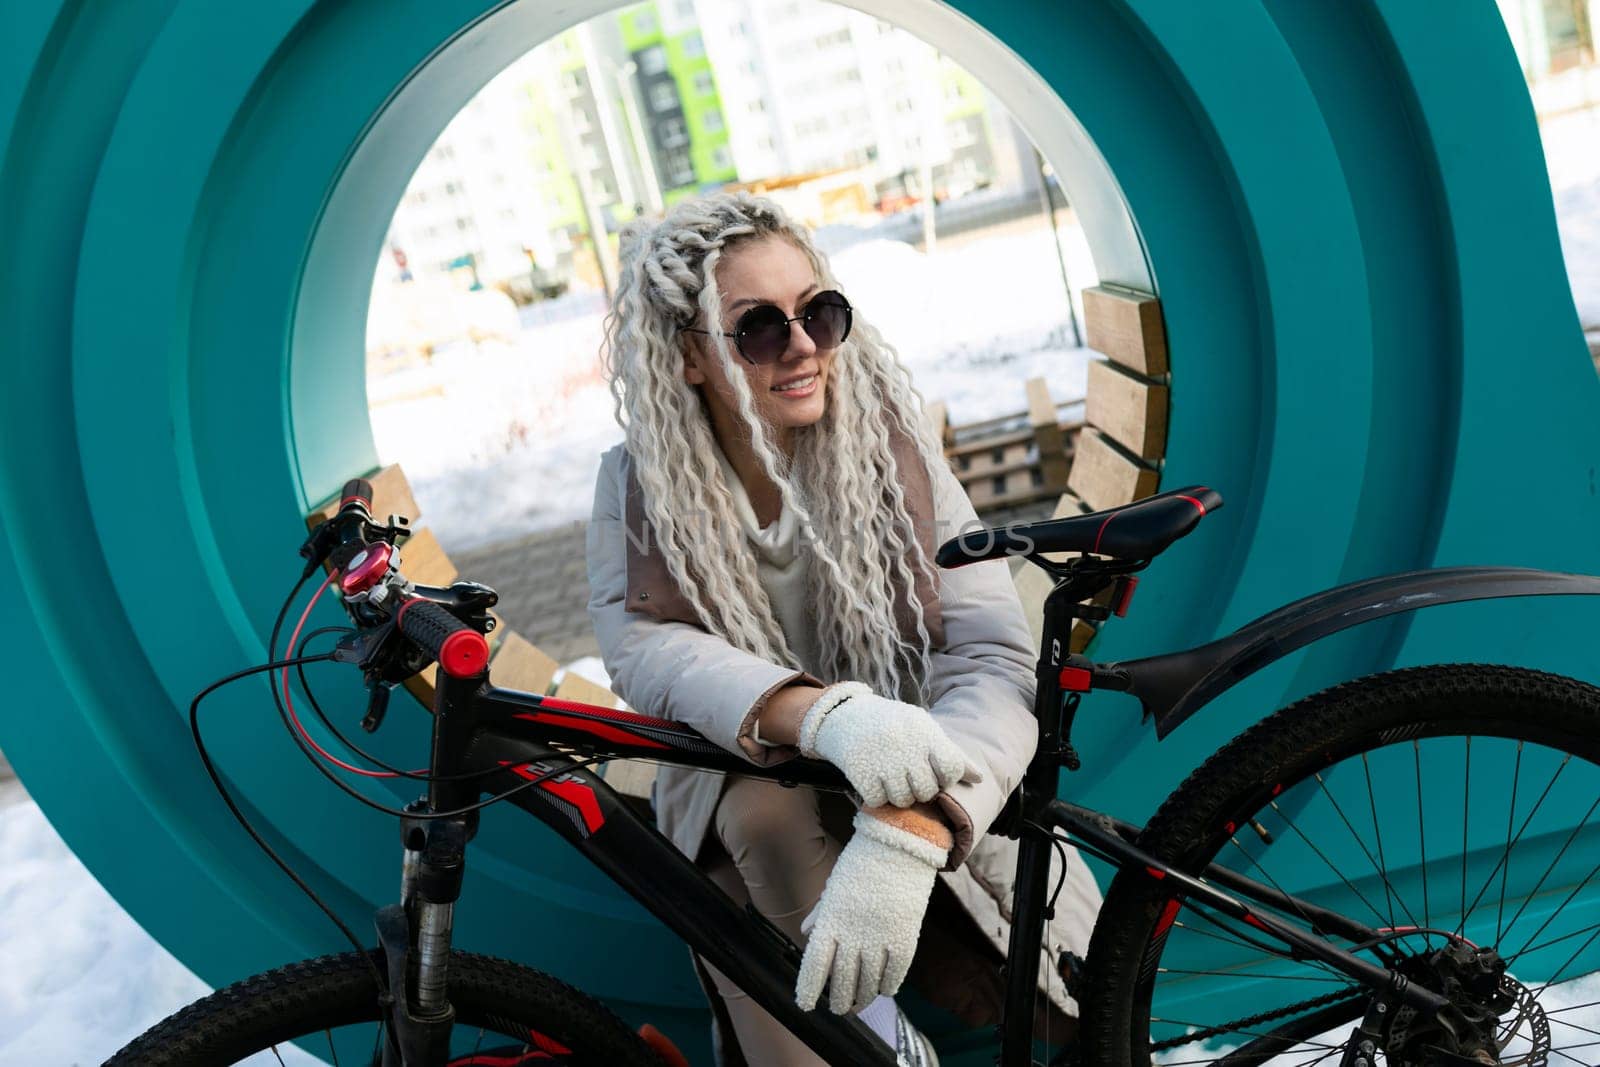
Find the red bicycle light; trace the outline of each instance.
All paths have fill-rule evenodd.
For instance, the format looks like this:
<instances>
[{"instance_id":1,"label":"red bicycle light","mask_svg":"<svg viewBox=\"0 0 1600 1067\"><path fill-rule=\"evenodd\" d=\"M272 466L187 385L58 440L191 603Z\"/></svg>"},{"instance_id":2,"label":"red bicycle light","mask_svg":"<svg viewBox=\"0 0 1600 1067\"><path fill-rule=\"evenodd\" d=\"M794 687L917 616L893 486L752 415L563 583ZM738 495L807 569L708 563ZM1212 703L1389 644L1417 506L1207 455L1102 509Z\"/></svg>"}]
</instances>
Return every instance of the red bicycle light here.
<instances>
[{"instance_id":1,"label":"red bicycle light","mask_svg":"<svg viewBox=\"0 0 1600 1067\"><path fill-rule=\"evenodd\" d=\"M484 670L489 660L489 647L484 635L472 630L463 630L451 634L441 645L438 660L441 669L453 677L462 678L475 676Z\"/></svg>"},{"instance_id":2,"label":"red bicycle light","mask_svg":"<svg viewBox=\"0 0 1600 1067\"><path fill-rule=\"evenodd\" d=\"M339 580L340 592L347 597L366 592L379 582L389 571L393 553L391 546L385 543L369 546L356 555L346 567Z\"/></svg>"}]
</instances>

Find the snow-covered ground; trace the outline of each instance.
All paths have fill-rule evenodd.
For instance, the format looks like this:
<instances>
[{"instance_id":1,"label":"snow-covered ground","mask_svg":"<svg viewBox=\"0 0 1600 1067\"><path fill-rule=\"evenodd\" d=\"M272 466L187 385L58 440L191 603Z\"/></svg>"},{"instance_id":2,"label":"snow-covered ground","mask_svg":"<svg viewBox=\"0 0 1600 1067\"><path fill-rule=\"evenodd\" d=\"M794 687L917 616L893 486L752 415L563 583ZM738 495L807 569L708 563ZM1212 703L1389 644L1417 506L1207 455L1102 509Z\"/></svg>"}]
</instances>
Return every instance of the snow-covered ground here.
<instances>
[{"instance_id":1,"label":"snow-covered ground","mask_svg":"<svg viewBox=\"0 0 1600 1067\"><path fill-rule=\"evenodd\" d=\"M591 294L562 298L573 313L531 325L515 343L460 344L441 351L428 362L368 379L374 437L382 460L403 465L423 516L449 551L480 546L589 516L600 453L623 437L598 362L604 308ZM1074 346L1060 267L1048 227L1042 226L1005 229L997 235L939 243L931 256L898 241L876 240L853 245L833 257L833 266L854 306L896 347L925 398L946 400L951 421L958 424L1026 409L1023 381L1042 375L1059 402L1083 397L1089 353ZM1074 288L1094 285L1097 278L1080 228L1069 222L1059 228Z\"/></svg>"}]
</instances>

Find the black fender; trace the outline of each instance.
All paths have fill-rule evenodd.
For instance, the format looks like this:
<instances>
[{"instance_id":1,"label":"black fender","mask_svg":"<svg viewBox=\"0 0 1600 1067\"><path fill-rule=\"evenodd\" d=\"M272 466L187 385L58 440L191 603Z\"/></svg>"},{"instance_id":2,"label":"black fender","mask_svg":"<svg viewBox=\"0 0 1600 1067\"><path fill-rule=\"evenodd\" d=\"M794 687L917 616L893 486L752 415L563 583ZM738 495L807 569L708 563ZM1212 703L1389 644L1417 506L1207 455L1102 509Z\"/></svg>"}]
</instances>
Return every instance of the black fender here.
<instances>
[{"instance_id":1,"label":"black fender","mask_svg":"<svg viewBox=\"0 0 1600 1067\"><path fill-rule=\"evenodd\" d=\"M1405 572L1346 584L1298 600L1259 618L1216 641L1184 651L1107 665L1127 674L1128 691L1139 699L1147 717L1153 717L1158 738L1164 738L1213 699L1260 669L1294 651L1346 628L1395 614L1443 604L1498 598L1555 595L1600 595L1600 577L1524 568L1490 567L1454 567Z\"/></svg>"}]
</instances>

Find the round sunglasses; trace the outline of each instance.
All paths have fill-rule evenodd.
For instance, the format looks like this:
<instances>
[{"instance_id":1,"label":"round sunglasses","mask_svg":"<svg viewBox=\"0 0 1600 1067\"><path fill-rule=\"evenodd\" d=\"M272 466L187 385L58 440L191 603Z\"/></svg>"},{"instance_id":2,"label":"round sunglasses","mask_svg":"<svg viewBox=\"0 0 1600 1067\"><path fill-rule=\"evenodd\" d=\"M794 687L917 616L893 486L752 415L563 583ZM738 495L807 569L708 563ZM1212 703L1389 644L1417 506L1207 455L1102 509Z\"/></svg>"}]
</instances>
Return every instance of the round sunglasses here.
<instances>
[{"instance_id":1,"label":"round sunglasses","mask_svg":"<svg viewBox=\"0 0 1600 1067\"><path fill-rule=\"evenodd\" d=\"M780 359L789 346L791 323L798 321L817 348L825 350L836 348L848 338L852 324L852 308L842 293L828 289L813 296L796 317L786 317L781 309L771 304L761 304L747 310L739 317L732 332L718 332L733 339L740 355L753 365L770 364ZM683 331L710 334L714 331L684 326Z\"/></svg>"}]
</instances>

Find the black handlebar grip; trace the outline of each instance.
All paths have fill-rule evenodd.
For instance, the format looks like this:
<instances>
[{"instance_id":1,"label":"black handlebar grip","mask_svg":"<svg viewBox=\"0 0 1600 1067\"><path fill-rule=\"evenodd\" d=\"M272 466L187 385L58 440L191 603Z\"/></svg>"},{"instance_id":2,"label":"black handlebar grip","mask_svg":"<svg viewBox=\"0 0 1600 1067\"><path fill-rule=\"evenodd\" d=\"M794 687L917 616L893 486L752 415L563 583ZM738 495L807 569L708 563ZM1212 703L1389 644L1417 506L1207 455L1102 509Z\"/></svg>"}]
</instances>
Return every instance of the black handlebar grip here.
<instances>
[{"instance_id":1,"label":"black handlebar grip","mask_svg":"<svg viewBox=\"0 0 1600 1067\"><path fill-rule=\"evenodd\" d=\"M371 484L365 479L356 478L346 482L340 494L339 510L343 510L354 501L358 501L370 512L373 499L373 490Z\"/></svg>"},{"instance_id":2,"label":"black handlebar grip","mask_svg":"<svg viewBox=\"0 0 1600 1067\"><path fill-rule=\"evenodd\" d=\"M429 600L413 598L402 604L395 618L400 631L436 660L443 671L453 677L466 678L482 673L488 664L489 650L487 641L482 634L464 624L439 605Z\"/></svg>"}]
</instances>

